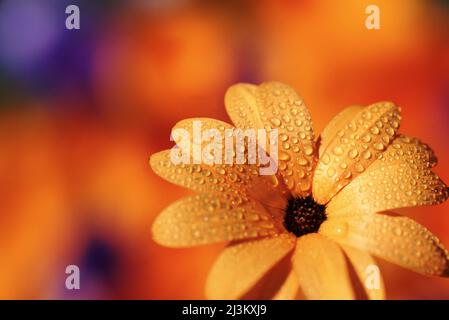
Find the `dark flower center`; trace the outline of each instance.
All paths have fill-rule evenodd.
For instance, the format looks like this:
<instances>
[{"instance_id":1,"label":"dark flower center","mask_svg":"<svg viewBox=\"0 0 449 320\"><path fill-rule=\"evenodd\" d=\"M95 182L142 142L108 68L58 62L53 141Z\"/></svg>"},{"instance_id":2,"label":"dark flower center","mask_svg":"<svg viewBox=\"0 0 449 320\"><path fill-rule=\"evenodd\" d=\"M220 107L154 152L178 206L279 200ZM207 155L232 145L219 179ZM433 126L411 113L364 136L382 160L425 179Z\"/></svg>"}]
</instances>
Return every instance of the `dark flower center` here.
<instances>
[{"instance_id":1,"label":"dark flower center","mask_svg":"<svg viewBox=\"0 0 449 320\"><path fill-rule=\"evenodd\" d=\"M311 196L306 197L293 197L289 198L287 205L285 209L284 225L287 230L299 237L306 234L317 232L321 224L326 220L325 205L318 204Z\"/></svg>"}]
</instances>

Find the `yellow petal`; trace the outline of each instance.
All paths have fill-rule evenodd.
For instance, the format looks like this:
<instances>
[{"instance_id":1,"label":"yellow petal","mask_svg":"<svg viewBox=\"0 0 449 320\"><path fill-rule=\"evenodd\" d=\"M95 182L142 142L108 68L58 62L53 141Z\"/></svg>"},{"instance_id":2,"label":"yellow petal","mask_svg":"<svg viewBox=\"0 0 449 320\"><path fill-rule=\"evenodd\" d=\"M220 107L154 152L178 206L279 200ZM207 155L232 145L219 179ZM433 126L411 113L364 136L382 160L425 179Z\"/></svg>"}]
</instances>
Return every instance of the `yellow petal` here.
<instances>
[{"instance_id":1,"label":"yellow petal","mask_svg":"<svg viewBox=\"0 0 449 320\"><path fill-rule=\"evenodd\" d=\"M324 235L342 244L352 246L369 252L388 261L423 274L429 275L444 276L448 275L449 265L447 251L436 237L432 233L422 226L411 219L404 217L397 217L380 214L364 214L344 217L336 217L326 220L321 226L319 232Z\"/></svg>"},{"instance_id":2,"label":"yellow petal","mask_svg":"<svg viewBox=\"0 0 449 320\"><path fill-rule=\"evenodd\" d=\"M225 95L225 104L227 112L235 126L242 129L253 128L257 129L264 128L262 121L259 114L258 103L258 87L259 86L245 83L239 83L231 86L227 91Z\"/></svg>"},{"instance_id":3,"label":"yellow petal","mask_svg":"<svg viewBox=\"0 0 449 320\"><path fill-rule=\"evenodd\" d=\"M237 164L236 139L232 139L232 146L226 149L226 136L232 133L234 127L222 121L206 118L195 118L180 121L173 127L172 136L179 129L188 134L190 145L188 151L190 161L186 164L174 164L171 157L173 150L167 150L153 155L149 162L156 173L170 182L201 192L211 192L222 198L239 203L250 197L272 207L283 207L288 196L288 191L284 184L274 175L260 175L258 160L255 164L248 164L247 161L242 164ZM204 162L204 155L208 155L208 150L214 150L215 142L219 151L217 158L221 163L217 163L211 159L211 163ZM212 128L217 134L216 138L207 139L193 138L199 135L193 131L205 132ZM248 161L248 147L243 145L244 159ZM231 152L230 157L231 163L226 162L226 153L229 148ZM175 141L180 145L183 141ZM197 163L194 161L199 157ZM201 148L196 149L196 145Z\"/></svg>"},{"instance_id":4,"label":"yellow petal","mask_svg":"<svg viewBox=\"0 0 449 320\"><path fill-rule=\"evenodd\" d=\"M276 82L269 82L256 86L245 84L238 84L231 87L226 93L225 102L227 111L234 124L238 127L244 129L250 128L271 130L277 128L279 136L278 168L288 188L295 194L304 196L310 194L312 170L314 166L315 148L313 127L310 115L302 100L292 88L284 84Z\"/></svg>"},{"instance_id":5,"label":"yellow petal","mask_svg":"<svg viewBox=\"0 0 449 320\"><path fill-rule=\"evenodd\" d=\"M191 189L200 193L207 193L215 195L216 197L233 205L238 205L246 202L253 193L256 200L260 199L265 204L271 206L282 207L285 202L285 196L278 189L279 184L276 179L268 176L258 176L258 173L252 173L245 171L245 166L217 165L212 166L204 164L173 164L170 158L170 150L164 150L151 156L150 160L150 164L154 172L163 178L172 183ZM243 171L240 167L244 167Z\"/></svg>"},{"instance_id":6,"label":"yellow petal","mask_svg":"<svg viewBox=\"0 0 449 320\"><path fill-rule=\"evenodd\" d=\"M354 299L354 294L344 255L338 245L318 234L312 233L298 238L296 249L293 256L293 266L302 290L308 299Z\"/></svg>"},{"instance_id":7,"label":"yellow petal","mask_svg":"<svg viewBox=\"0 0 449 320\"><path fill-rule=\"evenodd\" d=\"M279 290L275 295L272 300L291 300L296 298L299 288L299 282L296 275L295 271L292 270L287 277L287 278Z\"/></svg>"},{"instance_id":8,"label":"yellow petal","mask_svg":"<svg viewBox=\"0 0 449 320\"><path fill-rule=\"evenodd\" d=\"M329 202L327 209L328 216L334 216L348 214L369 213L389 210L404 207L439 204L446 200L449 195L449 190L444 183L431 169L436 163L436 158L430 148L416 139L405 136L399 136L378 159L362 174L357 177Z\"/></svg>"},{"instance_id":9,"label":"yellow petal","mask_svg":"<svg viewBox=\"0 0 449 320\"><path fill-rule=\"evenodd\" d=\"M384 284L379 268L374 260L371 255L361 250L345 245L340 245L352 264L357 275L369 299L374 300L381 300L385 299L385 291Z\"/></svg>"},{"instance_id":10,"label":"yellow petal","mask_svg":"<svg viewBox=\"0 0 449 320\"><path fill-rule=\"evenodd\" d=\"M225 147L226 134L233 134L233 126L225 122L210 118L190 118L179 121L172 129L172 136L174 141L178 144L183 143L183 136L184 132L188 134L188 139L191 145L190 152L190 156L193 161L198 159L201 162L206 162L203 160L211 160L212 163L214 154L212 154L216 142L221 154L217 158L221 163L225 163L226 156ZM236 164L235 154L230 156L232 156L233 164ZM231 151L235 151L235 140L233 142ZM207 146L211 146L209 153L205 150ZM210 136L206 135L207 130L210 132ZM180 134L177 134L179 130L182 130ZM210 154L211 158L207 158Z\"/></svg>"},{"instance_id":11,"label":"yellow petal","mask_svg":"<svg viewBox=\"0 0 449 320\"><path fill-rule=\"evenodd\" d=\"M245 242L233 245L226 248L219 257L215 263L208 277L206 288L206 296L211 299L236 299L240 297L250 290L270 269L293 249L296 239L295 237L289 234L282 234L282 235Z\"/></svg>"},{"instance_id":12,"label":"yellow petal","mask_svg":"<svg viewBox=\"0 0 449 320\"><path fill-rule=\"evenodd\" d=\"M376 103L365 108L349 121L347 119L345 125L339 124L343 127L330 140L320 156L315 172L313 180L313 194L315 199L322 204L326 203L340 190L361 173L365 171L378 157L388 146L393 140L396 134L400 121L399 108L392 103L387 102L383 103Z\"/></svg>"},{"instance_id":13,"label":"yellow petal","mask_svg":"<svg viewBox=\"0 0 449 320\"><path fill-rule=\"evenodd\" d=\"M236 207L229 204L218 199L213 195L203 194L184 198L175 202L165 209L157 218L153 224L152 228L154 240L163 245L173 247L185 247L203 244L226 241L259 237L272 235L278 232L265 209L255 202L251 201Z\"/></svg>"},{"instance_id":14,"label":"yellow petal","mask_svg":"<svg viewBox=\"0 0 449 320\"><path fill-rule=\"evenodd\" d=\"M363 106L356 105L352 106L346 108L336 115L327 125L321 134L320 137L319 155L321 156L328 146L329 144L339 131L363 109Z\"/></svg>"},{"instance_id":15,"label":"yellow petal","mask_svg":"<svg viewBox=\"0 0 449 320\"><path fill-rule=\"evenodd\" d=\"M237 205L247 201L248 200L247 195L243 192L239 194L238 190L233 188L233 185L227 183L226 176L218 173L216 167L203 164L180 164L176 165L171 161L170 154L170 150L165 150L152 155L150 159L150 164L154 172L163 178L170 182L193 190L198 192L214 194L221 199L226 200L233 204Z\"/></svg>"}]
</instances>

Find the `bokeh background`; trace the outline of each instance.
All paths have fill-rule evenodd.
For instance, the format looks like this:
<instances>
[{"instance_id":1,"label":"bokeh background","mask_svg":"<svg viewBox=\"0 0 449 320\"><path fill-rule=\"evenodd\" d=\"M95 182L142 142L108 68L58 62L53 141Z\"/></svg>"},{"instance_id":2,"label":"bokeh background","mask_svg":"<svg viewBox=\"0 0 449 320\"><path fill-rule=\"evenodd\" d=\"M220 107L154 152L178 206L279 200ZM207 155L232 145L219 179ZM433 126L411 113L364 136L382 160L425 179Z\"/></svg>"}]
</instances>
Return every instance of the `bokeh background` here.
<instances>
[{"instance_id":1,"label":"bokeh background","mask_svg":"<svg viewBox=\"0 0 449 320\"><path fill-rule=\"evenodd\" d=\"M131 0L126 1L2 0L0 4L0 298L67 299L108 299L112 298L165 299L203 298L204 278L223 245L216 245L187 249L169 249L158 246L151 239L151 223L162 208L189 192L164 181L153 174L148 165L149 154L171 146L169 135L171 127L185 117L204 116L229 121L224 109L223 97L227 87L236 82L258 82L276 80L288 83L298 90L312 112L316 133L345 105L391 100L404 107L402 132L419 137L436 151L440 161L436 171L445 181L449 182L449 1L433 0L351 0L333 1L255 0L251 1ZM427 278L381 261L389 299L449 298L449 279ZM429 228L449 247L449 206L448 202L440 206L401 210ZM368 30L364 27L365 7L373 2L381 8L381 30ZM75 264L81 267L81 291L65 290L65 266ZM65 6L76 3L81 9L81 30L65 30Z\"/></svg>"}]
</instances>

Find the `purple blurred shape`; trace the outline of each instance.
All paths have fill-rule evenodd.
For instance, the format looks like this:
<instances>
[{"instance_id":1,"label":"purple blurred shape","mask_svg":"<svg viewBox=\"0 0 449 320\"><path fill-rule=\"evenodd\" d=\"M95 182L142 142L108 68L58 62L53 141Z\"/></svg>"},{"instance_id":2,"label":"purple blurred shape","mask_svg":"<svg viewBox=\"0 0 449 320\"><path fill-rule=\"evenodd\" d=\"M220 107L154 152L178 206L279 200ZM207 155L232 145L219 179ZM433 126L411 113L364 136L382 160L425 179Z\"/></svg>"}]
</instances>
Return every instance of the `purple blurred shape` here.
<instances>
[{"instance_id":1,"label":"purple blurred shape","mask_svg":"<svg viewBox=\"0 0 449 320\"><path fill-rule=\"evenodd\" d=\"M4 67L12 72L27 72L31 68L35 67L43 58L51 52L63 30L63 26L58 25L59 20L57 15L56 8L53 1L15 0L5 0L0 5L0 62Z\"/></svg>"}]
</instances>

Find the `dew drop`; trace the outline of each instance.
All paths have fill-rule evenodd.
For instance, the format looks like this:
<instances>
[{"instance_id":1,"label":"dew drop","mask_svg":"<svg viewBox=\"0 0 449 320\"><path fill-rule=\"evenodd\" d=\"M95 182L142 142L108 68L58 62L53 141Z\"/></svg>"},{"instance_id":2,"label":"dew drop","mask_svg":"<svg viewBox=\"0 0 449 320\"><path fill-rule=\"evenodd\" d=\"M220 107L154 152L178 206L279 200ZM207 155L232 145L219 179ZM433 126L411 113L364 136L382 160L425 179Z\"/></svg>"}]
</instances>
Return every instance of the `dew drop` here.
<instances>
[{"instance_id":1,"label":"dew drop","mask_svg":"<svg viewBox=\"0 0 449 320\"><path fill-rule=\"evenodd\" d=\"M331 159L330 158L329 154L327 153L326 153L322 156L321 160L323 163L327 165L328 164L329 164Z\"/></svg>"},{"instance_id":2,"label":"dew drop","mask_svg":"<svg viewBox=\"0 0 449 320\"><path fill-rule=\"evenodd\" d=\"M372 157L372 153L368 150L367 150L362 153L362 157L367 160L371 158Z\"/></svg>"},{"instance_id":3,"label":"dew drop","mask_svg":"<svg viewBox=\"0 0 449 320\"><path fill-rule=\"evenodd\" d=\"M238 177L237 176L234 172L230 172L232 173L228 173L230 174L228 175L230 180L233 182L236 182Z\"/></svg>"},{"instance_id":4,"label":"dew drop","mask_svg":"<svg viewBox=\"0 0 449 320\"><path fill-rule=\"evenodd\" d=\"M375 143L374 146L375 149L381 151L385 149L385 145L379 142L377 143Z\"/></svg>"},{"instance_id":5,"label":"dew drop","mask_svg":"<svg viewBox=\"0 0 449 320\"><path fill-rule=\"evenodd\" d=\"M289 123L291 120L288 114L284 114L282 117L283 121L286 121L284 122Z\"/></svg>"},{"instance_id":6,"label":"dew drop","mask_svg":"<svg viewBox=\"0 0 449 320\"><path fill-rule=\"evenodd\" d=\"M387 134L391 136L394 136L395 132L393 128L389 127L386 129Z\"/></svg>"},{"instance_id":7,"label":"dew drop","mask_svg":"<svg viewBox=\"0 0 449 320\"><path fill-rule=\"evenodd\" d=\"M334 154L337 155L341 155L343 154L343 150L340 146L336 146L333 150Z\"/></svg>"},{"instance_id":8,"label":"dew drop","mask_svg":"<svg viewBox=\"0 0 449 320\"><path fill-rule=\"evenodd\" d=\"M366 143L370 142L372 138L371 137L369 134L367 134L362 137L362 141Z\"/></svg>"},{"instance_id":9,"label":"dew drop","mask_svg":"<svg viewBox=\"0 0 449 320\"><path fill-rule=\"evenodd\" d=\"M370 130L371 133L377 135L381 132L380 131L378 127L371 127Z\"/></svg>"},{"instance_id":10,"label":"dew drop","mask_svg":"<svg viewBox=\"0 0 449 320\"><path fill-rule=\"evenodd\" d=\"M391 125L394 129L398 129L399 127L399 122L395 120L394 119L391 123Z\"/></svg>"},{"instance_id":11,"label":"dew drop","mask_svg":"<svg viewBox=\"0 0 449 320\"><path fill-rule=\"evenodd\" d=\"M352 175L352 173L348 170L347 170L343 173L343 177L346 179L350 179Z\"/></svg>"},{"instance_id":12,"label":"dew drop","mask_svg":"<svg viewBox=\"0 0 449 320\"><path fill-rule=\"evenodd\" d=\"M285 133L281 133L283 134L280 134L279 139L280 137L280 140L284 142L288 140L288 135L285 134Z\"/></svg>"},{"instance_id":13,"label":"dew drop","mask_svg":"<svg viewBox=\"0 0 449 320\"><path fill-rule=\"evenodd\" d=\"M269 121L275 126L280 126L281 122L278 118L273 118Z\"/></svg>"},{"instance_id":14,"label":"dew drop","mask_svg":"<svg viewBox=\"0 0 449 320\"><path fill-rule=\"evenodd\" d=\"M358 153L357 149L351 149L348 154L348 155L351 159L355 159L358 155Z\"/></svg>"},{"instance_id":15,"label":"dew drop","mask_svg":"<svg viewBox=\"0 0 449 320\"><path fill-rule=\"evenodd\" d=\"M308 155L312 155L313 153L313 147L309 145L305 145L307 146L304 146L304 154Z\"/></svg>"},{"instance_id":16,"label":"dew drop","mask_svg":"<svg viewBox=\"0 0 449 320\"><path fill-rule=\"evenodd\" d=\"M302 157L298 157L297 161L299 165L300 165L304 166L308 164L308 160L306 158Z\"/></svg>"},{"instance_id":17,"label":"dew drop","mask_svg":"<svg viewBox=\"0 0 449 320\"><path fill-rule=\"evenodd\" d=\"M361 173L365 170L364 166L360 163L356 163L354 167L357 172Z\"/></svg>"},{"instance_id":18,"label":"dew drop","mask_svg":"<svg viewBox=\"0 0 449 320\"><path fill-rule=\"evenodd\" d=\"M271 175L270 178L270 182L273 187L277 187L279 185L279 181L277 177L275 176L277 175Z\"/></svg>"},{"instance_id":19,"label":"dew drop","mask_svg":"<svg viewBox=\"0 0 449 320\"><path fill-rule=\"evenodd\" d=\"M285 183L288 189L292 190L294 187L294 185L295 183L293 178L284 178Z\"/></svg>"}]
</instances>

